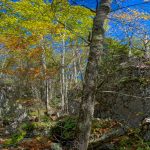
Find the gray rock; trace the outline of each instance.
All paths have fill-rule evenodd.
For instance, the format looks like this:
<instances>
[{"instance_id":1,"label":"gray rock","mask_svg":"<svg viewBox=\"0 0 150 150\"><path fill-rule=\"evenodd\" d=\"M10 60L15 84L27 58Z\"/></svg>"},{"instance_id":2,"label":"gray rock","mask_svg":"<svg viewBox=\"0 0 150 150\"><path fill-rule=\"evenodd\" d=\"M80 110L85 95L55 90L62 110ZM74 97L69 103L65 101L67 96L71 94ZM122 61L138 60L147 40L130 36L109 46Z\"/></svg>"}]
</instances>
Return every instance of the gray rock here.
<instances>
[{"instance_id":1,"label":"gray rock","mask_svg":"<svg viewBox=\"0 0 150 150\"><path fill-rule=\"evenodd\" d=\"M54 150L62 150L62 146L58 143L52 143L51 145L51 149Z\"/></svg>"},{"instance_id":2,"label":"gray rock","mask_svg":"<svg viewBox=\"0 0 150 150\"><path fill-rule=\"evenodd\" d=\"M102 118L106 118L111 117L112 119L116 119L123 122L132 127L138 127L141 122L142 119L147 116L150 116L150 87L149 80L148 80L150 76L150 67L149 65L149 69L145 68L140 68L132 65L127 68L124 68L120 71L119 71L106 82L101 89L98 90L96 98L97 102L97 106L95 108L95 112L94 116L97 117Z\"/></svg>"},{"instance_id":3,"label":"gray rock","mask_svg":"<svg viewBox=\"0 0 150 150\"><path fill-rule=\"evenodd\" d=\"M143 139L146 141L150 141L150 130L148 131L144 134Z\"/></svg>"}]
</instances>

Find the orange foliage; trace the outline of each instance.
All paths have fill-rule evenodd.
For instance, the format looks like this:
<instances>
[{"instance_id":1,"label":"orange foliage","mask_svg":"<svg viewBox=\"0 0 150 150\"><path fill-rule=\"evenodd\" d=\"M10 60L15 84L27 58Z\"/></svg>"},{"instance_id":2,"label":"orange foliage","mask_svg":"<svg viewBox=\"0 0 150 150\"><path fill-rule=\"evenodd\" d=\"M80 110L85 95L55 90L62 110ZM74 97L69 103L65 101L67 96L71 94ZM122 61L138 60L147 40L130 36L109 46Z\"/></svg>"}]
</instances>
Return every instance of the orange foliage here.
<instances>
[{"instance_id":1,"label":"orange foliage","mask_svg":"<svg viewBox=\"0 0 150 150\"><path fill-rule=\"evenodd\" d=\"M40 58L42 50L40 49L42 48L37 48L33 49L30 53L29 51L28 57L31 58Z\"/></svg>"},{"instance_id":2,"label":"orange foliage","mask_svg":"<svg viewBox=\"0 0 150 150\"><path fill-rule=\"evenodd\" d=\"M35 150L50 149L51 145L51 141L47 138L41 137L43 138L39 139L33 138L25 141L20 144L21 147L26 149Z\"/></svg>"}]
</instances>

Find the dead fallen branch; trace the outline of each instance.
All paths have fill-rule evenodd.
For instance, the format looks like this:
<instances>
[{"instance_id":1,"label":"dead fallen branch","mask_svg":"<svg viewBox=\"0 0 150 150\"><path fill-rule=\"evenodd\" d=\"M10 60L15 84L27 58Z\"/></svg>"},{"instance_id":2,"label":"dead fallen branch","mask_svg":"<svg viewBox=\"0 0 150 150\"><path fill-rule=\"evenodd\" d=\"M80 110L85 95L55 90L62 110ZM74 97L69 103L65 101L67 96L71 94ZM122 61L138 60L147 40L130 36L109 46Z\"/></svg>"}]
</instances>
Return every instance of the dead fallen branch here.
<instances>
[{"instance_id":1,"label":"dead fallen branch","mask_svg":"<svg viewBox=\"0 0 150 150\"><path fill-rule=\"evenodd\" d=\"M103 144L108 142L114 138L117 137L124 135L128 130L128 127L123 126L123 127L113 129L110 131L104 134L99 138L94 140L91 140L89 144L88 150L93 150L91 149L99 148L100 150L100 148Z\"/></svg>"}]
</instances>

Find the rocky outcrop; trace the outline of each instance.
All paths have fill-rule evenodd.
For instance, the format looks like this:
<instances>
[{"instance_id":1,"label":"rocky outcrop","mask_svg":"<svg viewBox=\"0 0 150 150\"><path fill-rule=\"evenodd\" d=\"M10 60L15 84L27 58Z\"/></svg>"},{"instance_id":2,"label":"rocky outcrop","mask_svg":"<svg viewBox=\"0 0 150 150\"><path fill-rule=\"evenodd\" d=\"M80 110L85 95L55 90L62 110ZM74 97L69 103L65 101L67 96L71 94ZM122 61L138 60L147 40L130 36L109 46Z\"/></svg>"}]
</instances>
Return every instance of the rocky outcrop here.
<instances>
[{"instance_id":1,"label":"rocky outcrop","mask_svg":"<svg viewBox=\"0 0 150 150\"><path fill-rule=\"evenodd\" d=\"M121 66L119 70L112 77L108 78L106 83L99 89L96 97L97 103L95 107L95 117L106 118L110 117L111 118L120 120L132 126L138 126L143 118L150 116L150 65L147 64L142 62L142 63L137 64L133 63L127 63L121 64Z\"/></svg>"}]
</instances>

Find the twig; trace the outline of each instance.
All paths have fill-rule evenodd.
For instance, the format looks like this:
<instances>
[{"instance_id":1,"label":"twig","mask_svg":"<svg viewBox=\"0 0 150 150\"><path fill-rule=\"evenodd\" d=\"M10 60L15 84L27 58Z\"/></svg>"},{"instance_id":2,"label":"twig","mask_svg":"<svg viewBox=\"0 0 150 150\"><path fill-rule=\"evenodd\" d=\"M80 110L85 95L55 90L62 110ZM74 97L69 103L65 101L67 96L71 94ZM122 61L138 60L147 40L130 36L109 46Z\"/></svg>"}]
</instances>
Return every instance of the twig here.
<instances>
[{"instance_id":1,"label":"twig","mask_svg":"<svg viewBox=\"0 0 150 150\"><path fill-rule=\"evenodd\" d=\"M150 97L143 97L132 95L122 93L114 91L100 91L100 93L110 93L117 94L122 96L131 97L139 99L150 99Z\"/></svg>"}]
</instances>

